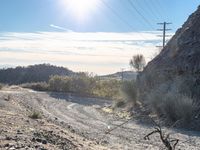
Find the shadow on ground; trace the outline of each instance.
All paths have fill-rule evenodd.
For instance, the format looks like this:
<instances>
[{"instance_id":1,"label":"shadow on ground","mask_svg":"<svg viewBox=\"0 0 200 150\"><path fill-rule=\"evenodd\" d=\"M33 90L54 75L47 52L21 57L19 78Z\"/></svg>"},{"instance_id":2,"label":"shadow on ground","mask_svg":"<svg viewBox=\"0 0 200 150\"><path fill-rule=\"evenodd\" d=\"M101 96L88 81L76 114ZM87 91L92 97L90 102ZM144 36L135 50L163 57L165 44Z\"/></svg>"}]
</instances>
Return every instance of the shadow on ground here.
<instances>
[{"instance_id":1,"label":"shadow on ground","mask_svg":"<svg viewBox=\"0 0 200 150\"><path fill-rule=\"evenodd\" d=\"M112 101L110 100L102 99L98 98L94 98L82 96L75 94L70 93L54 92L48 92L49 96L50 96L57 99L62 100L64 100L68 102L76 103L82 105L90 106L97 105L102 106L111 105Z\"/></svg>"}]
</instances>

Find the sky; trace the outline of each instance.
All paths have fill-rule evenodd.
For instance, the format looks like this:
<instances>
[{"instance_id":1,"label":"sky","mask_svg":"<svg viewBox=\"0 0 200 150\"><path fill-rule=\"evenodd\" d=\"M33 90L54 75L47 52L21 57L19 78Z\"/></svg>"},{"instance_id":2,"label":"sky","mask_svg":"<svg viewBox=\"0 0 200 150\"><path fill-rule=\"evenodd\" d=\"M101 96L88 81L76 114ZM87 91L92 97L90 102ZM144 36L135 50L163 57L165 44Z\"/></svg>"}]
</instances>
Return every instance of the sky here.
<instances>
[{"instance_id":1,"label":"sky","mask_svg":"<svg viewBox=\"0 0 200 150\"><path fill-rule=\"evenodd\" d=\"M156 24L164 21L173 23L167 27L172 29L169 34L173 35L177 29L181 27L191 13L195 11L200 3L200 0L0 0L0 67L5 67L21 65L25 66L34 64L45 63L50 63L55 65L64 66L75 71L82 71L93 72L99 74L106 74L118 71L122 68L129 69L129 59L136 54L143 54L147 61L151 60L159 51L156 46L161 45L161 38L157 37L160 32L155 30L162 27Z\"/></svg>"}]
</instances>

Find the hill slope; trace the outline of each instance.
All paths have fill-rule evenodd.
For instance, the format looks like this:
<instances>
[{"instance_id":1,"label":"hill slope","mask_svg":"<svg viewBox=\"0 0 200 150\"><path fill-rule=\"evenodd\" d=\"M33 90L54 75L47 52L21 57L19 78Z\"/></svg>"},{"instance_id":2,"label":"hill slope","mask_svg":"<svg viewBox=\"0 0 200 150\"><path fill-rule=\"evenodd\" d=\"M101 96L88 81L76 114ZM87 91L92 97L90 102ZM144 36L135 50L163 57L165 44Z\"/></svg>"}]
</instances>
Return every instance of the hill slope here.
<instances>
[{"instance_id":1,"label":"hill slope","mask_svg":"<svg viewBox=\"0 0 200 150\"><path fill-rule=\"evenodd\" d=\"M193 97L200 98L200 27L200 7L193 13L184 24L182 28L178 29L175 35L168 43L158 56L149 63L141 74L139 78L140 85L141 85L140 90L143 94L148 93L152 89L158 88L164 84L169 85L168 88L172 88L176 86L177 89L186 94L192 95Z\"/></svg>"},{"instance_id":2,"label":"hill slope","mask_svg":"<svg viewBox=\"0 0 200 150\"><path fill-rule=\"evenodd\" d=\"M0 71L0 83L13 84L20 84L30 82L41 82L48 81L50 76L55 75L65 75L69 76L75 73L68 69L63 67L59 67L47 64L38 64L40 65L36 65L25 67L18 67L14 68L2 69Z\"/></svg>"}]
</instances>

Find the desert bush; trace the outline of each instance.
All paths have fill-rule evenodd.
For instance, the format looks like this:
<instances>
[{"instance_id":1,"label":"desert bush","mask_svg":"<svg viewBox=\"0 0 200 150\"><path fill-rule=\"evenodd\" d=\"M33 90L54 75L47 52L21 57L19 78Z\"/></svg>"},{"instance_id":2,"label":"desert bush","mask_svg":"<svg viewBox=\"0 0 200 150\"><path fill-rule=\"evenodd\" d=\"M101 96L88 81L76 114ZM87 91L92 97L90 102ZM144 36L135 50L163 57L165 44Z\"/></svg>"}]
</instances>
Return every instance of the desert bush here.
<instances>
[{"instance_id":1,"label":"desert bush","mask_svg":"<svg viewBox=\"0 0 200 150\"><path fill-rule=\"evenodd\" d=\"M71 82L70 86L71 86L70 88L72 92L77 93L90 95L94 92L92 92L94 89L96 85L96 81L95 77L92 77L86 74L84 74L71 78Z\"/></svg>"},{"instance_id":2,"label":"desert bush","mask_svg":"<svg viewBox=\"0 0 200 150\"><path fill-rule=\"evenodd\" d=\"M48 81L49 87L49 88L51 91L62 92L69 92L70 90L70 88L71 78L66 76L61 76L55 75L57 76L51 76L49 82Z\"/></svg>"},{"instance_id":3,"label":"desert bush","mask_svg":"<svg viewBox=\"0 0 200 150\"><path fill-rule=\"evenodd\" d=\"M132 67L138 72L142 71L143 70L145 65L146 65L146 62L144 56L141 54L136 54L138 55L134 55L130 61L129 63L131 67Z\"/></svg>"},{"instance_id":4,"label":"desert bush","mask_svg":"<svg viewBox=\"0 0 200 150\"><path fill-rule=\"evenodd\" d=\"M131 81L124 81L122 84L121 91L122 93L128 101L131 101L135 104L137 100L137 86L135 81L133 80Z\"/></svg>"},{"instance_id":5,"label":"desert bush","mask_svg":"<svg viewBox=\"0 0 200 150\"><path fill-rule=\"evenodd\" d=\"M28 116L32 119L41 119L42 117L40 112L34 111Z\"/></svg>"},{"instance_id":6,"label":"desert bush","mask_svg":"<svg viewBox=\"0 0 200 150\"><path fill-rule=\"evenodd\" d=\"M103 97L111 99L121 99L120 90L121 85L121 81L113 79L109 79L111 80L100 80L96 82L96 85L93 90L93 95L100 97Z\"/></svg>"},{"instance_id":7,"label":"desert bush","mask_svg":"<svg viewBox=\"0 0 200 150\"><path fill-rule=\"evenodd\" d=\"M164 99L163 107L164 113L170 120L175 121L180 120L184 122L185 123L189 123L191 120L194 114L195 110L196 109L192 98L182 95L178 93L174 93L173 92L166 94L166 97Z\"/></svg>"},{"instance_id":8,"label":"desert bush","mask_svg":"<svg viewBox=\"0 0 200 150\"><path fill-rule=\"evenodd\" d=\"M79 73L81 74L71 77L65 76L61 76L55 75L57 76L51 76L49 82L47 83L42 82L36 83L29 83L21 85L21 86L26 88L30 88L34 90L38 90L42 91L46 90L60 92L70 92L79 94L83 95L100 97L104 98L115 99L121 99L120 90L120 89L122 82L118 80L113 79L107 80L101 80L97 77L94 77L88 74L84 73Z\"/></svg>"},{"instance_id":9,"label":"desert bush","mask_svg":"<svg viewBox=\"0 0 200 150\"><path fill-rule=\"evenodd\" d=\"M126 102L121 100L117 101L115 101L114 104L114 108L117 108L125 106Z\"/></svg>"},{"instance_id":10,"label":"desert bush","mask_svg":"<svg viewBox=\"0 0 200 150\"><path fill-rule=\"evenodd\" d=\"M21 85L21 87L26 88L32 89L38 91L47 91L49 88L48 84L45 82L38 82L36 83L26 83Z\"/></svg>"},{"instance_id":11,"label":"desert bush","mask_svg":"<svg viewBox=\"0 0 200 150\"><path fill-rule=\"evenodd\" d=\"M3 84L0 83L0 91L3 87Z\"/></svg>"},{"instance_id":12,"label":"desert bush","mask_svg":"<svg viewBox=\"0 0 200 150\"><path fill-rule=\"evenodd\" d=\"M197 108L196 107L192 98L182 94L176 91L169 91L165 93L162 92L162 90L156 90L151 92L148 97L149 103L152 108L158 115L158 116L162 116L167 117L168 120L174 122L180 120L185 123L189 123L194 115L194 112L195 114Z\"/></svg>"}]
</instances>

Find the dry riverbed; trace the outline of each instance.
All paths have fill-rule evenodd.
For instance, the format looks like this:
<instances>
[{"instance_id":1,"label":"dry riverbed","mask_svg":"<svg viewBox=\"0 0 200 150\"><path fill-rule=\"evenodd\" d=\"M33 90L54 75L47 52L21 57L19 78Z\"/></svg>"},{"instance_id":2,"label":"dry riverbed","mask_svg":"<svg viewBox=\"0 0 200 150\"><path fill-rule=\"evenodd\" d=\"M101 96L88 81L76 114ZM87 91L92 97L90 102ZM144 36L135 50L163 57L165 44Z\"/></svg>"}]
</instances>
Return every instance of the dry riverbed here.
<instances>
[{"instance_id":1,"label":"dry riverbed","mask_svg":"<svg viewBox=\"0 0 200 150\"><path fill-rule=\"evenodd\" d=\"M150 140L144 140L144 136L153 130L152 126L139 123L133 119L121 127L114 130L110 133L106 134L107 131L114 128L127 120L125 119L121 119L116 115L110 112L101 111L104 106L110 105L110 101L92 98L79 97L70 94L39 92L17 87L9 87L0 91L0 149L5 150L10 149L27 149L50 150L87 149L101 150L102 149L117 149L128 150L137 149L141 150L146 149L158 150L163 148L163 146L158 135L153 135ZM179 149L200 150L200 133L191 131L173 130L165 129L165 132L171 132L172 136L180 140L177 147ZM37 112L41 115L41 119L32 119L29 117L33 112Z\"/></svg>"}]
</instances>

